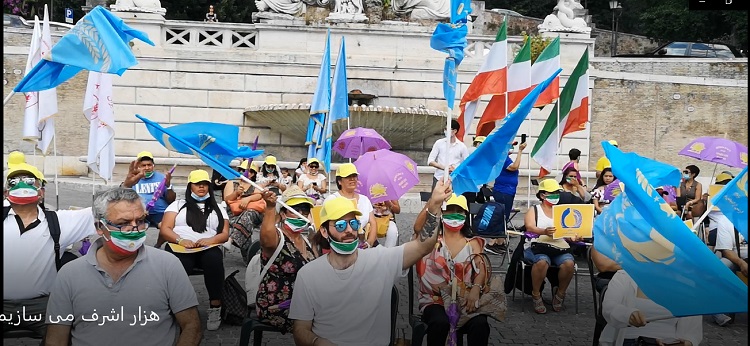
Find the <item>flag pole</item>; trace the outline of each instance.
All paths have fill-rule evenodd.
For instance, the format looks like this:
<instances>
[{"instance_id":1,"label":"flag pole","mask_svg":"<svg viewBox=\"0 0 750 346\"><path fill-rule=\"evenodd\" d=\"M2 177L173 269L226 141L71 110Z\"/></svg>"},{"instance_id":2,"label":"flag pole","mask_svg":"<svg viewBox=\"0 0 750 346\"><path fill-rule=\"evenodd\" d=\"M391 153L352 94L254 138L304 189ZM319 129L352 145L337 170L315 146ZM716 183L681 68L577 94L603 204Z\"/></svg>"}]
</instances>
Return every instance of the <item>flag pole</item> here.
<instances>
[{"instance_id":1,"label":"flag pole","mask_svg":"<svg viewBox=\"0 0 750 346\"><path fill-rule=\"evenodd\" d=\"M531 155L527 153L527 200L526 198L527 209L531 208L530 207L531 193L531 168L530 163L531 159ZM531 113L529 113L525 120L527 124L527 132L526 136L527 140L530 135L531 129ZM507 95L506 97L506 117L507 115Z\"/></svg>"},{"instance_id":2,"label":"flag pole","mask_svg":"<svg viewBox=\"0 0 750 346\"><path fill-rule=\"evenodd\" d=\"M95 195L95 179L96 173L92 171L92 208L94 207Z\"/></svg>"},{"instance_id":3,"label":"flag pole","mask_svg":"<svg viewBox=\"0 0 750 346\"><path fill-rule=\"evenodd\" d=\"M591 121L589 120L587 126L588 133L587 134L587 142L588 148L587 155L586 168L586 172L590 174L590 167L591 139ZM587 188L590 187L588 174L587 173L586 179L586 184Z\"/></svg>"},{"instance_id":4,"label":"flag pole","mask_svg":"<svg viewBox=\"0 0 750 346\"><path fill-rule=\"evenodd\" d=\"M59 195L58 174L58 169L56 140L56 134L53 133L53 145L54 167L54 172L55 188L55 192L56 210L59 210Z\"/></svg>"},{"instance_id":5,"label":"flag pole","mask_svg":"<svg viewBox=\"0 0 750 346\"><path fill-rule=\"evenodd\" d=\"M5 106L15 93L15 91L12 91L5 97L4 102L4 106Z\"/></svg>"}]
</instances>

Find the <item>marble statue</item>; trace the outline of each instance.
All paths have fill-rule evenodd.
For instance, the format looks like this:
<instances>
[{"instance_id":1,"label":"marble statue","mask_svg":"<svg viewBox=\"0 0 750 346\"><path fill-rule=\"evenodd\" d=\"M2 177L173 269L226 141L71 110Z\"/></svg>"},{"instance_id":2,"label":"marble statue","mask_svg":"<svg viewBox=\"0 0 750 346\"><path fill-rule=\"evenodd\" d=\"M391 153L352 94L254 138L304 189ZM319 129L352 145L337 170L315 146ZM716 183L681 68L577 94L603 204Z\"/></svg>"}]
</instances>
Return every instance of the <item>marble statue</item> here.
<instances>
[{"instance_id":1,"label":"marble statue","mask_svg":"<svg viewBox=\"0 0 750 346\"><path fill-rule=\"evenodd\" d=\"M368 20L364 13L364 8L362 0L335 0L334 9L328 16L327 20L334 22L363 22Z\"/></svg>"},{"instance_id":2,"label":"marble statue","mask_svg":"<svg viewBox=\"0 0 750 346\"><path fill-rule=\"evenodd\" d=\"M305 3L299 0L255 0L255 4L259 12L269 12L276 13L293 16L298 16L306 11Z\"/></svg>"},{"instance_id":3,"label":"marble statue","mask_svg":"<svg viewBox=\"0 0 750 346\"><path fill-rule=\"evenodd\" d=\"M129 12L133 12L156 13L162 15L166 14L166 9L161 7L161 4L159 0L117 0L115 4L110 6L111 11Z\"/></svg>"},{"instance_id":4,"label":"marble statue","mask_svg":"<svg viewBox=\"0 0 750 346\"><path fill-rule=\"evenodd\" d=\"M591 29L583 18L576 18L574 11L575 9L584 9L579 0L559 0L553 10L557 10L557 14L553 14L547 15L542 24L538 25L539 31L542 32L565 32L586 33L590 33Z\"/></svg>"},{"instance_id":5,"label":"marble statue","mask_svg":"<svg viewBox=\"0 0 750 346\"><path fill-rule=\"evenodd\" d=\"M398 13L410 13L409 20L443 20L450 19L450 0L393 0L392 4L395 12Z\"/></svg>"}]
</instances>

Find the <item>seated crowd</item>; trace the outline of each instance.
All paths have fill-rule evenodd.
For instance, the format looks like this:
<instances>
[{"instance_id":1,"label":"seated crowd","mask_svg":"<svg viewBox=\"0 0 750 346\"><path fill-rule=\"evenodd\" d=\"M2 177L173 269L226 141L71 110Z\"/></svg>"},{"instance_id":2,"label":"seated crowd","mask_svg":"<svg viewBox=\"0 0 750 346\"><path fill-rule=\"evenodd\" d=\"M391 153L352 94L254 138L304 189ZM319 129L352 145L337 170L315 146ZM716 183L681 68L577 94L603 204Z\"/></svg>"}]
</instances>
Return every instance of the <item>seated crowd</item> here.
<instances>
[{"instance_id":1,"label":"seated crowd","mask_svg":"<svg viewBox=\"0 0 750 346\"><path fill-rule=\"evenodd\" d=\"M505 296L490 286L491 267L485 252L486 240L476 235L469 226L470 210L466 196L453 194L450 180L434 179L432 193L415 220L411 240L399 245L395 218L402 210L397 200L374 203L356 191L359 174L354 163L341 164L329 178L318 159L302 159L296 169L279 167L276 157L267 155L261 165L245 159L235 168L255 185L200 169L189 172L184 197L178 199L171 184L171 174L155 172L153 154L143 151L132 164L122 186L98 194L91 209L50 212L65 220L56 226L42 201L45 179L39 170L13 156L5 176L6 258L9 251L33 251L43 257L43 264L6 267L4 302L4 315L12 316L22 306L44 318L44 322L18 324L15 329L33 330L48 345L87 344L161 344L198 345L202 336L197 297L187 275L201 274L209 297L206 330L220 329L225 278L223 245L230 243L239 248L247 265L251 244L259 243L260 265L266 269L254 297L247 297L258 320L293 336L297 345L388 345L391 341L390 313L391 287L414 266L417 277L419 307L428 345L445 345L453 322L459 336L466 335L469 345L488 345L490 329L487 317L505 316ZM573 148L560 180L548 179L539 182L534 205L525 214L523 222L525 232L522 259L530 264L531 304L538 315L548 312L540 290L551 267L556 272L551 308L561 312L574 272L575 259L570 249L582 245L580 238L554 238L553 205L593 203L598 216L618 194L618 182L609 167L597 165L597 181L591 190L584 184L578 166L579 151ZM601 312L607 322L599 340L601 345L641 345L646 340L657 340L660 344L699 345L703 336L701 316L670 318L647 324L648 316L669 314L667 310L646 297L632 278L614 261L592 248L591 257L596 269L596 291L607 289ZM733 225L719 210L708 213L707 244L729 268L747 277L747 253L739 254ZM682 181L671 196L666 187L656 188L677 213L687 218L698 218L705 210L704 188L695 179L700 171L693 165L686 167ZM55 253L82 238L99 235L83 257L61 267ZM31 235L59 227L59 240L46 238L37 245ZM123 319L101 323L94 311L107 312L119 312ZM159 229L156 247L144 245L149 225ZM727 171L716 176L716 184L725 184L734 177ZM715 323L725 326L732 317L714 314ZM336 179L337 193L328 193L328 178ZM14 229L19 239L10 239L6 229ZM513 201L514 195L501 195L503 200ZM15 328L3 324L4 333Z\"/></svg>"}]
</instances>

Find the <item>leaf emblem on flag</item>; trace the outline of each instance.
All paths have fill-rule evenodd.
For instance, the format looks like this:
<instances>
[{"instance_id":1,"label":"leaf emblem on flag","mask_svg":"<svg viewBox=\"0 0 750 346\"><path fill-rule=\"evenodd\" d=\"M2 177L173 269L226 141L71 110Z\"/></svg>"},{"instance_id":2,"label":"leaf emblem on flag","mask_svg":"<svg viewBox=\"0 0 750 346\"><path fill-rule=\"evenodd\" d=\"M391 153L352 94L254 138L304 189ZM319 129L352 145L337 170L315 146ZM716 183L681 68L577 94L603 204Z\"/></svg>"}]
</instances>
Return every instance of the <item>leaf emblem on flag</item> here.
<instances>
[{"instance_id":1,"label":"leaf emblem on flag","mask_svg":"<svg viewBox=\"0 0 750 346\"><path fill-rule=\"evenodd\" d=\"M652 228L649 236L651 240L640 242L629 239L621 230L618 230L618 235L623 245L637 261L644 262L662 263L666 265L670 264L675 261L674 250L674 244L665 238L658 232Z\"/></svg>"},{"instance_id":2,"label":"leaf emblem on flag","mask_svg":"<svg viewBox=\"0 0 750 346\"><path fill-rule=\"evenodd\" d=\"M74 26L70 31L70 33L76 36L83 44L87 49L95 64L99 65L101 60L101 65L98 71L101 72L107 72L111 64L111 60L106 47L100 37L98 31L91 21L85 17L79 21L80 25Z\"/></svg>"},{"instance_id":3,"label":"leaf emblem on flag","mask_svg":"<svg viewBox=\"0 0 750 346\"><path fill-rule=\"evenodd\" d=\"M747 164L748 162L748 154L743 152L744 153L740 153L740 159L743 164Z\"/></svg>"}]
</instances>

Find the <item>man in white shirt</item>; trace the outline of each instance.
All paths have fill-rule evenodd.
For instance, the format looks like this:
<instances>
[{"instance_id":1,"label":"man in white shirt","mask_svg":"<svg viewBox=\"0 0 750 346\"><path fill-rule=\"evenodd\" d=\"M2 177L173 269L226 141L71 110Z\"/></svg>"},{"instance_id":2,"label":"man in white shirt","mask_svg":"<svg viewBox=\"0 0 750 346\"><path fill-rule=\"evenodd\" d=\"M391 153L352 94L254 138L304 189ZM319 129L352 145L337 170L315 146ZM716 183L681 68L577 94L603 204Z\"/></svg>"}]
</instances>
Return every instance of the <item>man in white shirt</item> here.
<instances>
[{"instance_id":1,"label":"man in white shirt","mask_svg":"<svg viewBox=\"0 0 750 346\"><path fill-rule=\"evenodd\" d=\"M464 160L468 157L469 152L466 146L463 142L457 140L456 135L460 128L460 123L454 119L451 122L450 150L447 149L446 138L438 139L434 144L428 158L428 165L436 168L433 178L432 188L434 189L436 181L443 179L446 167L449 174Z\"/></svg>"},{"instance_id":2,"label":"man in white shirt","mask_svg":"<svg viewBox=\"0 0 750 346\"><path fill-rule=\"evenodd\" d=\"M49 294L57 274L59 258L55 258L55 247L50 224L59 221L59 247L56 252L62 253L67 247L75 242L95 233L94 220L91 208L73 211L69 210L45 212L39 205L43 176L37 168L25 163L16 163L9 168L5 185L5 198L9 206L4 206L5 219L3 225L3 314L6 319L10 318L11 323L3 323L3 332L15 330L33 330L40 338L46 335L45 316ZM54 215L58 220L51 220Z\"/></svg>"},{"instance_id":3,"label":"man in white shirt","mask_svg":"<svg viewBox=\"0 0 750 346\"><path fill-rule=\"evenodd\" d=\"M419 217L426 218L426 222L415 239L403 245L389 248L381 246L366 250L358 249L357 230L362 226L357 217L362 214L349 199L339 197L325 202L320 212L321 234L329 243L332 251L307 264L300 269L297 276L289 314L289 318L294 320L293 334L296 345L318 346L325 345L388 345L390 341L390 304L392 287L396 279L434 248L438 237L442 203L453 193L449 182L447 186L440 180Z\"/></svg>"}]
</instances>

